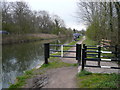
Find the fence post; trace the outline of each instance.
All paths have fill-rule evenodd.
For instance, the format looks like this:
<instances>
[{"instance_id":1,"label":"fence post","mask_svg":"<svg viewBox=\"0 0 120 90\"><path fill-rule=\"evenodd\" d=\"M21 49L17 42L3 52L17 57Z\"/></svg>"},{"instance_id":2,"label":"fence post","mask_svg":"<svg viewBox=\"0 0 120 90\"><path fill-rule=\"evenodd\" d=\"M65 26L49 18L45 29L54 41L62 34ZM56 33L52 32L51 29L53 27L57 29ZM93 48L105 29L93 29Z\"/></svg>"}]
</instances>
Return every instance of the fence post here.
<instances>
[{"instance_id":1,"label":"fence post","mask_svg":"<svg viewBox=\"0 0 120 90\"><path fill-rule=\"evenodd\" d=\"M87 57L87 51L86 53L87 49L87 46L85 46L85 58L88 58ZM85 60L85 66L86 64L86 59Z\"/></svg>"},{"instance_id":2,"label":"fence post","mask_svg":"<svg viewBox=\"0 0 120 90\"><path fill-rule=\"evenodd\" d=\"M82 52L82 72L84 70L84 66L85 58L85 49L83 47Z\"/></svg>"},{"instance_id":3,"label":"fence post","mask_svg":"<svg viewBox=\"0 0 120 90\"><path fill-rule=\"evenodd\" d=\"M83 48L85 48L85 44L83 44Z\"/></svg>"},{"instance_id":4,"label":"fence post","mask_svg":"<svg viewBox=\"0 0 120 90\"><path fill-rule=\"evenodd\" d=\"M45 64L48 64L49 52L49 43L45 43L44 46L44 52Z\"/></svg>"},{"instance_id":5,"label":"fence post","mask_svg":"<svg viewBox=\"0 0 120 90\"><path fill-rule=\"evenodd\" d=\"M78 60L78 64L81 65L81 44L76 44L76 60Z\"/></svg>"},{"instance_id":6,"label":"fence post","mask_svg":"<svg viewBox=\"0 0 120 90\"><path fill-rule=\"evenodd\" d=\"M85 57L84 58L86 58L87 56L87 51L86 53L87 47L84 43L83 45L84 50L85 48ZM84 59L84 63L86 66L86 60Z\"/></svg>"},{"instance_id":7,"label":"fence post","mask_svg":"<svg viewBox=\"0 0 120 90\"><path fill-rule=\"evenodd\" d=\"M101 47L99 45L98 50L98 58L99 58L98 62L98 66L100 66L100 62L101 56Z\"/></svg>"}]
</instances>

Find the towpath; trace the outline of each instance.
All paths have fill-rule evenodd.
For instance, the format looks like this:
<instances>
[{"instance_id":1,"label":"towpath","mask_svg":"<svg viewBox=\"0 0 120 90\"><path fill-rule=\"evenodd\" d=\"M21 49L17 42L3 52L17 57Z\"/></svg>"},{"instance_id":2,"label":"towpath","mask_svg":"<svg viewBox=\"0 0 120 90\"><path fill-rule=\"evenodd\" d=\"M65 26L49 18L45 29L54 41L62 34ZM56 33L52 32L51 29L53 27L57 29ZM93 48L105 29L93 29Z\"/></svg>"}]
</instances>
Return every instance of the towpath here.
<instances>
[{"instance_id":1,"label":"towpath","mask_svg":"<svg viewBox=\"0 0 120 90\"><path fill-rule=\"evenodd\" d=\"M43 80L44 84L45 83L42 87L43 88L78 88L76 84L76 75L79 71L80 73L81 67L82 66L77 67L79 66L71 66L67 67L64 67L53 69L48 70L47 69L45 78L48 78L44 80L46 81ZM118 70L116 69L111 69L99 68L85 67L85 70L89 71L93 73L118 73ZM36 78L30 79L28 82L27 80L28 84L26 84L25 88L39 88L41 87L40 83L41 83L40 79L41 81L41 76L38 75ZM66 63L70 63L74 64L78 62L75 59L71 58L61 58L61 61ZM110 62L101 62L101 65L106 66L115 66L116 68L117 64L116 63ZM74 53L69 52L71 53L66 53L65 56L76 56L76 54ZM98 63L96 62L92 62L88 61L87 64L91 65L95 65ZM87 38L83 37L80 41L76 42L79 44L83 44L81 43ZM77 49L74 47L69 50L71 50L75 51ZM37 81L37 84L33 82L36 81Z\"/></svg>"}]
</instances>

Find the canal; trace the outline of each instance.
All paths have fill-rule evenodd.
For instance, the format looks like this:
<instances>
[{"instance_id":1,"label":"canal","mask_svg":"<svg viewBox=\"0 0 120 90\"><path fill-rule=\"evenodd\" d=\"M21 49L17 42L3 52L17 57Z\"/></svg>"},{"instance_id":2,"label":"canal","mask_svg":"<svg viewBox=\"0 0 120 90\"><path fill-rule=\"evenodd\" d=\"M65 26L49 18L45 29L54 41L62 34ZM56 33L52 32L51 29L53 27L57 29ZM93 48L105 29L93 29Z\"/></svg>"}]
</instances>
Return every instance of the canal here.
<instances>
[{"instance_id":1,"label":"canal","mask_svg":"<svg viewBox=\"0 0 120 90\"><path fill-rule=\"evenodd\" d=\"M67 37L63 38L62 38L58 40L48 40L40 41L25 43L17 44L7 45L3 45L2 48L2 73L3 75L2 80L2 84L0 88L7 88L11 85L9 84L13 84L17 76L23 75L24 71L29 70L36 67L36 66L40 65L44 63L44 43L49 43L47 42L54 44L66 44L71 42L72 41L72 37L66 38Z\"/></svg>"}]
</instances>

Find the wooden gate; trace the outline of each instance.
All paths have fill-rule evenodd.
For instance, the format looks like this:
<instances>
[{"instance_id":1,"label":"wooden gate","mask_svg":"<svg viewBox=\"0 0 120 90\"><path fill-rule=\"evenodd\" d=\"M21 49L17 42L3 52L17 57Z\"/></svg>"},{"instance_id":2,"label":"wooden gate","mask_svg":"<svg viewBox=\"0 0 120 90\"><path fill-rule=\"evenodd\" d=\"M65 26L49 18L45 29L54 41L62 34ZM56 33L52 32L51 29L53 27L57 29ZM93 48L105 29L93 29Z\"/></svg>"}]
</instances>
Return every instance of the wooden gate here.
<instances>
[{"instance_id":1,"label":"wooden gate","mask_svg":"<svg viewBox=\"0 0 120 90\"><path fill-rule=\"evenodd\" d=\"M104 68L119 69L120 69L120 67L114 67L110 66L112 67L108 66L101 66L100 63L102 61L112 61L117 62L115 61L120 62L120 59L119 61L118 56L117 45L115 46L106 46L100 47L102 46L86 46L84 43L82 51L82 70L84 70L84 67L89 67ZM97 61L98 63L98 65L86 65L86 61ZM112 51L102 51L102 48L104 47L108 47L114 48L114 49L113 53ZM103 53L108 54L113 54L114 56L115 57L111 57L107 55L106 56L102 56Z\"/></svg>"},{"instance_id":2,"label":"wooden gate","mask_svg":"<svg viewBox=\"0 0 120 90\"><path fill-rule=\"evenodd\" d=\"M120 62L120 60L118 58L118 50L117 52L118 47L117 45L115 46L99 46L101 45L97 46L86 46L85 44L81 45L82 44L70 45L62 45L58 44L60 45L56 44L58 45L52 44L47 43L45 44L44 45L44 52L45 60L45 64L48 64L48 58L51 57L55 57L70 58L76 58L76 61L77 59L80 66L81 64L82 68L81 70L84 70L84 67L89 67L104 68L119 69L120 69L120 67L101 66L100 63L103 61L109 61ZM76 53L76 56L75 57L71 56L64 56L63 52L64 53L65 52L69 52ZM99 63L96 65L86 65L86 61L96 61ZM64 50L63 47L76 47L76 51ZM104 47L109 47L114 48L114 51L102 51ZM58 55L51 55L50 51L51 53L51 51L54 52L59 52L62 54ZM55 50L50 48L52 47L59 47L62 49L60 50ZM108 54L114 55L114 57L108 56L109 55L102 56L103 53ZM82 58L82 63L81 61Z\"/></svg>"},{"instance_id":3,"label":"wooden gate","mask_svg":"<svg viewBox=\"0 0 120 90\"><path fill-rule=\"evenodd\" d=\"M47 43L45 44L44 45L44 52L45 60L45 64L48 64L48 58L51 57L56 57L69 58L76 58L76 60L78 60L79 65L81 62L81 50L82 52L81 44L71 45L59 45L61 44L57 45L59 44L55 45L57 44L51 44ZM63 52L64 53L65 52L69 52L76 53L76 56L75 57L71 56L64 56ZM76 47L76 50L75 51L65 50L64 51L63 47ZM62 54L60 55L51 55L50 51L51 53L51 51L54 52L59 52ZM56 50L49 48L51 47L59 47L62 49L60 50Z\"/></svg>"}]
</instances>

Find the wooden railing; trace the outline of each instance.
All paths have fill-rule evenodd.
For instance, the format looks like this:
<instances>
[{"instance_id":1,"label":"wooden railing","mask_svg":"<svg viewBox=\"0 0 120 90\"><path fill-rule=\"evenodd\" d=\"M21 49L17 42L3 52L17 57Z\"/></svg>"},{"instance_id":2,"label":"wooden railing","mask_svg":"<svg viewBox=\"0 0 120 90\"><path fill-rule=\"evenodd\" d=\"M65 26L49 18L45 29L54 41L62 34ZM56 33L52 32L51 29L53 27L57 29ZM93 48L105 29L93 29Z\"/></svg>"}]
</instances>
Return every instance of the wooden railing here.
<instances>
[{"instance_id":1,"label":"wooden railing","mask_svg":"<svg viewBox=\"0 0 120 90\"><path fill-rule=\"evenodd\" d=\"M49 57L56 57L69 58L76 58L77 61L78 59L78 64L82 63L81 62L81 52L82 48L81 44L71 45L57 45L59 44L55 45L57 44L51 44L47 43L45 44L44 45L44 52L45 60L45 64L48 64L48 61ZM64 51L63 47L76 47L76 50L75 51L65 50ZM76 53L76 56L64 56L64 52ZM59 47L62 49L60 50L56 50L50 49L50 45L52 47ZM60 55L51 55L50 51L51 52L60 52Z\"/></svg>"},{"instance_id":2,"label":"wooden railing","mask_svg":"<svg viewBox=\"0 0 120 90\"><path fill-rule=\"evenodd\" d=\"M102 39L101 44L101 46L110 46L111 44L110 45L111 41L112 40L108 40Z\"/></svg>"},{"instance_id":3,"label":"wooden railing","mask_svg":"<svg viewBox=\"0 0 120 90\"><path fill-rule=\"evenodd\" d=\"M118 61L120 62L119 58L118 57L119 53L118 52L118 47L117 45L113 46L106 45L104 46L99 45L95 46L88 46L84 44L82 45L83 44L69 45L58 45L46 43L45 45L44 43L44 50L45 60L45 64L46 64L50 63L48 61L49 57L55 57L70 58L76 58L77 61L78 59L78 64L81 65L82 63L82 69L80 70L84 70L84 67L97 67L102 68L102 67L106 68L119 69L120 69L120 67L112 67L104 66L100 66L100 62L103 61ZM94 66L95 65L86 65L86 61L98 61L98 65ZM101 47L102 48L104 47L109 47L114 48L114 49L113 53L112 51L102 51ZM76 56L64 56L64 52L76 53ZM76 50L72 51L68 50L64 50L63 47L76 47ZM104 53L108 54L106 53L113 54L114 54L114 58L106 55L106 56L101 56L103 55L100 54ZM50 51L51 53L51 51L54 52L60 52L60 55L51 55ZM51 47L59 47L62 49L60 50L54 50L49 48ZM104 57L110 58L108 59L102 59L102 57L106 58ZM94 58L87 58L89 57L96 57ZM81 64L81 60L82 58L82 62Z\"/></svg>"},{"instance_id":4,"label":"wooden railing","mask_svg":"<svg viewBox=\"0 0 120 90\"><path fill-rule=\"evenodd\" d=\"M102 46L102 47L100 46L96 47L98 46L95 47L95 46L92 47L91 45L90 47L85 45L84 46L82 50L82 70L84 70L84 67L91 67L104 68L119 69L120 69L120 67L115 67L105 66L101 66L100 63L102 61L115 61L113 62L117 61L120 62L119 58L118 57L118 53L119 55L117 48L118 48L117 45L113 46ZM103 47L111 47L114 48L114 52L110 51L102 51L101 47L102 48ZM86 65L86 61L98 61L98 65ZM100 55L103 53L110 54L114 54L114 57L106 56L108 55L104 56ZM108 59L102 59L102 57L106 58L110 58ZM93 54L90 54L91 53ZM93 58L94 57L96 58Z\"/></svg>"}]
</instances>

